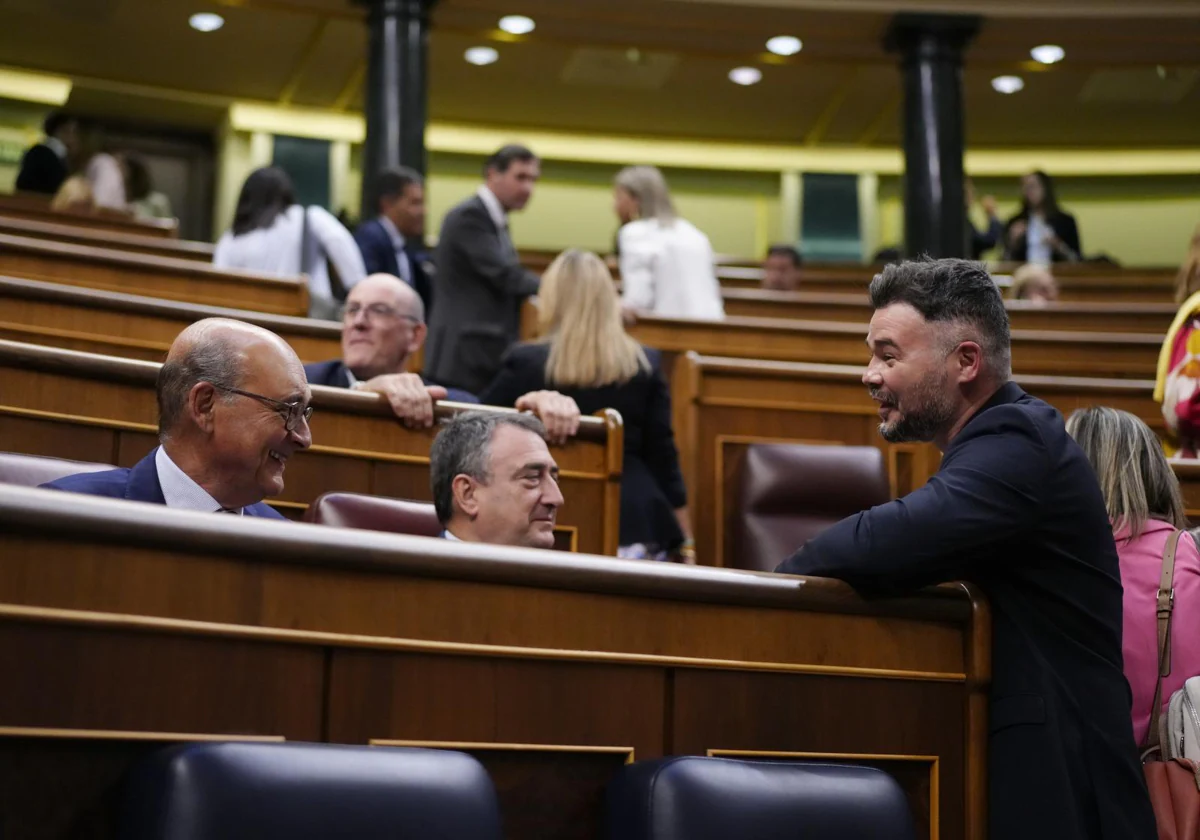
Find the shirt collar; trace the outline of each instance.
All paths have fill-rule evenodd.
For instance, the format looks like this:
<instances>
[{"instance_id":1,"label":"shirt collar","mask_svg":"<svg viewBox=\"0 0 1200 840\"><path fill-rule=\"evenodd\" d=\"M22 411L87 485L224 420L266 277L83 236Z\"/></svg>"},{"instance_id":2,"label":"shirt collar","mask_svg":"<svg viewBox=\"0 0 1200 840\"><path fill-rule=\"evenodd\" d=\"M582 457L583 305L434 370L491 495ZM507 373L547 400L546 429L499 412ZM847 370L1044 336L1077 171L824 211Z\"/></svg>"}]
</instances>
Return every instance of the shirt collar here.
<instances>
[{"instance_id":1,"label":"shirt collar","mask_svg":"<svg viewBox=\"0 0 1200 840\"><path fill-rule=\"evenodd\" d=\"M61 159L65 161L67 157L67 150L64 144L57 137L47 136L44 141L44 145L48 147Z\"/></svg>"},{"instance_id":2,"label":"shirt collar","mask_svg":"<svg viewBox=\"0 0 1200 840\"><path fill-rule=\"evenodd\" d=\"M502 230L507 228L507 214L499 200L494 194L486 185L482 185L477 189L477 194L487 210L490 217L497 227Z\"/></svg>"},{"instance_id":3,"label":"shirt collar","mask_svg":"<svg viewBox=\"0 0 1200 840\"><path fill-rule=\"evenodd\" d=\"M216 512L222 510L222 506L187 474L172 461L164 447L160 446L155 453L155 465L164 499L168 507L203 512ZM245 509L236 509L237 515L242 515Z\"/></svg>"},{"instance_id":4,"label":"shirt collar","mask_svg":"<svg viewBox=\"0 0 1200 840\"><path fill-rule=\"evenodd\" d=\"M353 389L358 384L359 380L350 368L343 363L343 366L348 379L348 386L346 387Z\"/></svg>"},{"instance_id":5,"label":"shirt collar","mask_svg":"<svg viewBox=\"0 0 1200 840\"><path fill-rule=\"evenodd\" d=\"M405 247L406 242L405 238L399 231L390 218L381 214L378 218L379 222L389 237L395 250L400 251Z\"/></svg>"},{"instance_id":6,"label":"shirt collar","mask_svg":"<svg viewBox=\"0 0 1200 840\"><path fill-rule=\"evenodd\" d=\"M448 529L444 529L443 534L443 538L448 540L455 541L463 541L451 533Z\"/></svg>"}]
</instances>

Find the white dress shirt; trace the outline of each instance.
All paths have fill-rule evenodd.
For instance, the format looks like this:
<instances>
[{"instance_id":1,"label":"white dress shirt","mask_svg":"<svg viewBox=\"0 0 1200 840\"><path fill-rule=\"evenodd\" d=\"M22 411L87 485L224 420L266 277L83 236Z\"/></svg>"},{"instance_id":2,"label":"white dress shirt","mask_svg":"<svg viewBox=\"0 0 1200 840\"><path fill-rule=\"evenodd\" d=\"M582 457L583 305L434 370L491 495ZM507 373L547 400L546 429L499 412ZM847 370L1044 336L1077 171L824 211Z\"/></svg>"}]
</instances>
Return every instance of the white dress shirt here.
<instances>
[{"instance_id":1,"label":"white dress shirt","mask_svg":"<svg viewBox=\"0 0 1200 840\"><path fill-rule=\"evenodd\" d=\"M619 232L620 270L623 289L622 302L625 306L662 316L716 320L724 319L723 301L713 265L713 250L706 235L686 220L677 217L670 225L655 219L637 220L624 225Z\"/></svg>"},{"instance_id":2,"label":"white dress shirt","mask_svg":"<svg viewBox=\"0 0 1200 840\"><path fill-rule=\"evenodd\" d=\"M167 507L171 508L204 512L215 512L223 510L222 506L206 491L178 467L168 455L164 447L160 446L155 453L155 465L160 485ZM236 509L236 514L242 515L243 509Z\"/></svg>"},{"instance_id":3,"label":"white dress shirt","mask_svg":"<svg viewBox=\"0 0 1200 840\"><path fill-rule=\"evenodd\" d=\"M507 213L498 199L486 185L478 187L477 194L483 203L491 219L498 229L501 238L514 260L519 258L509 230Z\"/></svg>"},{"instance_id":4,"label":"white dress shirt","mask_svg":"<svg viewBox=\"0 0 1200 840\"><path fill-rule=\"evenodd\" d=\"M401 279L409 285L413 286L413 280L411 266L405 249L406 239L387 216L379 215L378 220L390 239L396 255L397 263Z\"/></svg>"},{"instance_id":5,"label":"white dress shirt","mask_svg":"<svg viewBox=\"0 0 1200 840\"><path fill-rule=\"evenodd\" d=\"M123 210L126 209L126 197L123 172L119 163L114 156L106 153L98 153L93 155L86 165L84 174L93 192L94 201L97 206Z\"/></svg>"},{"instance_id":6,"label":"white dress shirt","mask_svg":"<svg viewBox=\"0 0 1200 840\"><path fill-rule=\"evenodd\" d=\"M49 148L65 163L67 160L67 149L64 143L56 137L51 136L47 136L42 143Z\"/></svg>"},{"instance_id":7,"label":"white dress shirt","mask_svg":"<svg viewBox=\"0 0 1200 840\"><path fill-rule=\"evenodd\" d=\"M222 235L214 250L213 264L218 267L250 270L281 276L295 277L301 273L301 247L304 207L294 205L277 217L272 225L235 237L230 230ZM329 212L318 206L307 207L309 232L307 260L311 270L309 278L310 297L331 306L336 304L332 295L326 259L333 263L344 287L348 290L366 277L365 265L358 247L349 231Z\"/></svg>"},{"instance_id":8,"label":"white dress shirt","mask_svg":"<svg viewBox=\"0 0 1200 840\"><path fill-rule=\"evenodd\" d=\"M1031 213L1028 218L1026 236L1027 251L1026 256L1026 262L1049 265L1052 261L1052 248L1045 240L1052 230L1041 214Z\"/></svg>"}]
</instances>

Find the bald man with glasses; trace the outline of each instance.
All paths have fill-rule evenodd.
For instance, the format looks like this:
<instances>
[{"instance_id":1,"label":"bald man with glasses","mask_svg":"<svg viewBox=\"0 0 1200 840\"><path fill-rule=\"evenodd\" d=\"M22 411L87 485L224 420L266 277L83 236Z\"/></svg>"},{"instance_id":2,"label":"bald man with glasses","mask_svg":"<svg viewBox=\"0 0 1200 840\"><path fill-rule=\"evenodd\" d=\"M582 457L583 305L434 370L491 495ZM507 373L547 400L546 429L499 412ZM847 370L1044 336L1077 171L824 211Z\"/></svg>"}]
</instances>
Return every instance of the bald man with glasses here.
<instances>
[{"instance_id":1,"label":"bald man with glasses","mask_svg":"<svg viewBox=\"0 0 1200 840\"><path fill-rule=\"evenodd\" d=\"M286 464L292 455L310 447L311 392L297 354L279 337L265 329L229 319L206 319L189 326L176 338L158 375L156 390L159 409L159 446L132 468L68 476L42 486L60 490L160 504L179 509L280 519L284 518L262 501L283 493Z\"/></svg>"}]
</instances>

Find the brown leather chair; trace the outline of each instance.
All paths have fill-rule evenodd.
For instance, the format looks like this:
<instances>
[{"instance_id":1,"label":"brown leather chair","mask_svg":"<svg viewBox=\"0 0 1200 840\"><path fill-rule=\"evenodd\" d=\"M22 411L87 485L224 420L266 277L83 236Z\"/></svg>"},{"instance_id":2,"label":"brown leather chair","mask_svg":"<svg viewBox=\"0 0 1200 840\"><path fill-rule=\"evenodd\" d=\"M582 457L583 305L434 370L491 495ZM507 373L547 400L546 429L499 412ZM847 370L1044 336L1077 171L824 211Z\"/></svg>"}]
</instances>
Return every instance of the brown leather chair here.
<instances>
[{"instance_id":1,"label":"brown leather chair","mask_svg":"<svg viewBox=\"0 0 1200 840\"><path fill-rule=\"evenodd\" d=\"M13 484L32 487L70 475L115 469L111 465L5 452L0 452L0 483Z\"/></svg>"},{"instance_id":2,"label":"brown leather chair","mask_svg":"<svg viewBox=\"0 0 1200 840\"><path fill-rule=\"evenodd\" d=\"M873 447L861 447L791 444L756 444L748 447L742 462L738 479L738 497L733 519L732 544L727 547L726 564L738 568L770 571L805 542L842 518L890 500L890 487L882 451Z\"/></svg>"},{"instance_id":3,"label":"brown leather chair","mask_svg":"<svg viewBox=\"0 0 1200 840\"><path fill-rule=\"evenodd\" d=\"M343 492L331 492L323 494L309 506L303 517L303 521L330 526L372 530L432 537L440 536L443 530L432 503Z\"/></svg>"}]
</instances>

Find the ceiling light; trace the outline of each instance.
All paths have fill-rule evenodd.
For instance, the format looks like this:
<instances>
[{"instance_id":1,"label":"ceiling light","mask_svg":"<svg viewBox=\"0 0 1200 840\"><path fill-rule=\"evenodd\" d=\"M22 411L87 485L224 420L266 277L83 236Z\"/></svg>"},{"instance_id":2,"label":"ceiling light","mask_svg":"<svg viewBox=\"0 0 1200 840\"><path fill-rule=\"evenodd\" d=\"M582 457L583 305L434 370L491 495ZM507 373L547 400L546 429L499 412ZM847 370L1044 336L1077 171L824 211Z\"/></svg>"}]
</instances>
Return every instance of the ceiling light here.
<instances>
[{"instance_id":1,"label":"ceiling light","mask_svg":"<svg viewBox=\"0 0 1200 840\"><path fill-rule=\"evenodd\" d=\"M1024 88L1024 82L1022 77L1007 75L994 78L991 83L992 87L998 92L1005 94L1011 94L1019 91Z\"/></svg>"},{"instance_id":2,"label":"ceiling light","mask_svg":"<svg viewBox=\"0 0 1200 840\"><path fill-rule=\"evenodd\" d=\"M471 64L479 66L488 65L497 61L499 57L497 50L491 47L485 46L478 46L467 49L464 55L465 60Z\"/></svg>"},{"instance_id":3,"label":"ceiling light","mask_svg":"<svg viewBox=\"0 0 1200 840\"><path fill-rule=\"evenodd\" d=\"M499 28L508 33L516 35L522 35L527 34L535 29L535 24L534 20L526 16L520 15L509 15L500 19L499 24Z\"/></svg>"},{"instance_id":4,"label":"ceiling light","mask_svg":"<svg viewBox=\"0 0 1200 840\"><path fill-rule=\"evenodd\" d=\"M728 77L731 81L739 85L748 86L758 83L762 79L762 74L759 69L752 67L738 67L729 72Z\"/></svg>"},{"instance_id":5,"label":"ceiling light","mask_svg":"<svg viewBox=\"0 0 1200 840\"><path fill-rule=\"evenodd\" d=\"M801 51L802 47L802 43L800 39L793 36L782 35L773 37L767 41L766 46L769 51L777 55L786 56L791 56Z\"/></svg>"},{"instance_id":6,"label":"ceiling light","mask_svg":"<svg viewBox=\"0 0 1200 840\"><path fill-rule=\"evenodd\" d=\"M1062 47L1055 45L1041 45L1031 49L1031 54L1032 58L1040 63L1048 65L1056 63L1062 60L1065 56L1065 52Z\"/></svg>"},{"instance_id":7,"label":"ceiling light","mask_svg":"<svg viewBox=\"0 0 1200 840\"><path fill-rule=\"evenodd\" d=\"M191 15L189 19L189 24L192 28L202 32L211 32L220 29L224 24L224 17L214 13L205 12Z\"/></svg>"}]
</instances>

